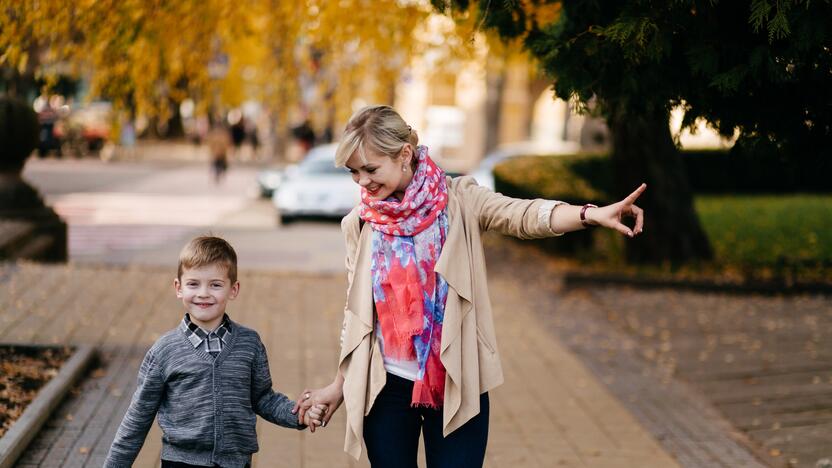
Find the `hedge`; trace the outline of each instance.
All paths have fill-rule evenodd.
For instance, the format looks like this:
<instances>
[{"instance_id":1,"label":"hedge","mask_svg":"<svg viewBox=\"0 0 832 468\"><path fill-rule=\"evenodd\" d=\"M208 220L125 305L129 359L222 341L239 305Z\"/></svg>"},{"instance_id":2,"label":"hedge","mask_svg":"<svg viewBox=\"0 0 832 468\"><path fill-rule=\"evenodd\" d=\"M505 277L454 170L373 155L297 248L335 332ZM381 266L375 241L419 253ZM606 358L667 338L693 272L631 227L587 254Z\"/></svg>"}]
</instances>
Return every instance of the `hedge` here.
<instances>
[{"instance_id":1,"label":"hedge","mask_svg":"<svg viewBox=\"0 0 832 468\"><path fill-rule=\"evenodd\" d=\"M717 254L714 265L743 269L767 268L778 274L808 269L827 271L832 267L832 246L828 232L832 232L832 189L829 180L832 171L821 172L818 165L803 167L791 161L760 158L771 164L763 168L748 163L749 159L724 151L683 152L696 197L696 209ZM506 161L495 167L495 186L497 191L513 197L558 199L575 204L590 202L601 204L613 202L611 163L608 157L596 154L541 157L522 157ZM586 230L562 237L539 241L539 245L548 251L575 257L582 261L602 262L611 265L623 265L623 239L608 230ZM814 174L807 173L810 169L818 172Z\"/></svg>"},{"instance_id":2,"label":"hedge","mask_svg":"<svg viewBox=\"0 0 832 468\"><path fill-rule=\"evenodd\" d=\"M692 189L696 193L832 193L832 157L790 158L772 153L754 154L740 150L682 151L682 158ZM522 157L509 160L511 165L500 164L495 169L495 184L500 192L526 198L541 196L579 202L587 200L609 201L612 194L612 170L609 156L602 154L585 154L544 157Z\"/></svg>"}]
</instances>

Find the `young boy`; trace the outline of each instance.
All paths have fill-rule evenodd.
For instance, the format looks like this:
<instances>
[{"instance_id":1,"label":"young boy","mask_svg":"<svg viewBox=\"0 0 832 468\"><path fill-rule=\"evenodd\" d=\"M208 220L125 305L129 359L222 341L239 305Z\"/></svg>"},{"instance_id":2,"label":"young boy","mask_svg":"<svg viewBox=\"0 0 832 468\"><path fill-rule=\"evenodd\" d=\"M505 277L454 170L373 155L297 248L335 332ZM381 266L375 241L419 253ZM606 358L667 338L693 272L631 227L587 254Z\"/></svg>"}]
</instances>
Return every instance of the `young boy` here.
<instances>
[{"instance_id":1,"label":"young boy","mask_svg":"<svg viewBox=\"0 0 832 468\"><path fill-rule=\"evenodd\" d=\"M237 277L236 253L226 241L216 237L205 236L193 239L181 250L177 276L174 282L177 297L183 301L185 315L179 326L158 339L147 353L139 369L137 389L117 433L105 463L105 467L127 467L132 465L141 448L155 415L163 432L162 467L215 466L224 467L249 467L252 453L259 451L255 430L256 414L280 426L302 429L309 425L320 426L324 407L319 405L302 423L292 411L294 401L273 390L265 348L257 332L232 321L225 312L227 303L238 295L240 287Z\"/></svg>"}]
</instances>

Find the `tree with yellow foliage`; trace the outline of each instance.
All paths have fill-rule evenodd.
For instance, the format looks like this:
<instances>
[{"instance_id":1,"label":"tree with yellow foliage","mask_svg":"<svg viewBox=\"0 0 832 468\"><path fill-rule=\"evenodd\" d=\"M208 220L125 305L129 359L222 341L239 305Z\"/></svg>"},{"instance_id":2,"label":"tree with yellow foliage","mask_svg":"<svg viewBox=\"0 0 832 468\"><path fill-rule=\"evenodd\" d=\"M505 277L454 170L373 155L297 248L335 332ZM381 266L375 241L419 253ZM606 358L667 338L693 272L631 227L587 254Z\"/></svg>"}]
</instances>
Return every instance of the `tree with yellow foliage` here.
<instances>
[{"instance_id":1,"label":"tree with yellow foliage","mask_svg":"<svg viewBox=\"0 0 832 468\"><path fill-rule=\"evenodd\" d=\"M286 112L301 101L301 91L316 90L316 105L328 106L332 121L343 121L351 112L351 104L358 95L380 102L390 102L400 73L408 66L412 57L429 46L415 36L433 10L428 2L396 0L239 0L180 0L173 2L158 0L0 0L0 69L5 70L6 90L14 94L21 77L48 79L64 74L89 76L91 95L111 100L116 108L162 119L170 117L184 98L193 98L202 114L211 108L237 106L248 99L259 99L285 120Z\"/></svg>"}]
</instances>

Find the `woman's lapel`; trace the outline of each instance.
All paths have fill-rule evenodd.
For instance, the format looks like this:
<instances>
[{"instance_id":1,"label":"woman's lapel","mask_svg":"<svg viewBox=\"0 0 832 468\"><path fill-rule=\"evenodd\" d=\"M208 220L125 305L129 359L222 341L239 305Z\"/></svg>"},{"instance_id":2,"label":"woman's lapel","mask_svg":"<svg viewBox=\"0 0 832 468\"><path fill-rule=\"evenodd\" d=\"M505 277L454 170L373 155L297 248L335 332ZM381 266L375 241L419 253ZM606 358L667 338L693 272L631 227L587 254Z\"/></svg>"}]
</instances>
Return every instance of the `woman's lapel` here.
<instances>
[{"instance_id":1,"label":"woman's lapel","mask_svg":"<svg viewBox=\"0 0 832 468\"><path fill-rule=\"evenodd\" d=\"M351 290L348 299L348 309L354 314L372 331L374 321L373 312L372 278L371 272L372 238L372 230L368 227L362 226L358 238L355 267Z\"/></svg>"},{"instance_id":2,"label":"woman's lapel","mask_svg":"<svg viewBox=\"0 0 832 468\"><path fill-rule=\"evenodd\" d=\"M434 269L438 273L444 278L452 289L462 298L472 303L473 291L469 245L466 239L466 226L461 212L462 208L458 199L452 191L451 184L449 183L448 217L449 223L447 237Z\"/></svg>"}]
</instances>

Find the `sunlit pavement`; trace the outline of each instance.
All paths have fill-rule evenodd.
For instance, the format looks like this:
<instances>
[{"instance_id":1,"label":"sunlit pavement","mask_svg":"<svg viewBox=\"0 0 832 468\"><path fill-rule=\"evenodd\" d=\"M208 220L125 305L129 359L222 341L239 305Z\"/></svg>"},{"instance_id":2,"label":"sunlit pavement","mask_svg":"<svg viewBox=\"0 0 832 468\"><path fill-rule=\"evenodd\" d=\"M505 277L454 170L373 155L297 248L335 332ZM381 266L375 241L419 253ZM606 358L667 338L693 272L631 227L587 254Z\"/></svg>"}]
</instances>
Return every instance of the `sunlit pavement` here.
<instances>
[{"instance_id":1,"label":"sunlit pavement","mask_svg":"<svg viewBox=\"0 0 832 468\"><path fill-rule=\"evenodd\" d=\"M303 222L289 226L279 226L276 211L269 200L259 198L255 178L259 167L252 164L232 165L226 178L219 184L215 184L206 164L190 161L160 161L156 159L143 162L134 161L105 163L97 160L29 160L23 176L40 190L48 202L68 224L69 257L72 262L118 265L168 265L175 263L179 249L191 237L209 232L227 238L237 249L241 268L293 271L343 271L344 246L337 220L326 222Z\"/></svg>"}]
</instances>

